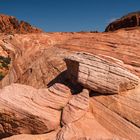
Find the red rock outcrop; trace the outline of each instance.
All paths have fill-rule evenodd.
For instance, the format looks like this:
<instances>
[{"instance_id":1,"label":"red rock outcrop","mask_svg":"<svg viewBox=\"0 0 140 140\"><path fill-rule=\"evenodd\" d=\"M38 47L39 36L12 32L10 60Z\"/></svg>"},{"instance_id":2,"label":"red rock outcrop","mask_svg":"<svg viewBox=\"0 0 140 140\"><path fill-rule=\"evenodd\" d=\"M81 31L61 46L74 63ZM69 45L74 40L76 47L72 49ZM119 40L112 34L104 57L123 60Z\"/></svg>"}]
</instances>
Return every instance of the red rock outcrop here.
<instances>
[{"instance_id":1,"label":"red rock outcrop","mask_svg":"<svg viewBox=\"0 0 140 140\"><path fill-rule=\"evenodd\" d=\"M29 24L29 23L22 21L19 22L16 18L12 16L8 16L6 15L0 14L0 33L12 34L17 33L38 33L42 32L41 30L34 27Z\"/></svg>"},{"instance_id":2,"label":"red rock outcrop","mask_svg":"<svg viewBox=\"0 0 140 140\"><path fill-rule=\"evenodd\" d=\"M51 81L58 75L63 71L66 70L66 66L63 60L69 54L74 51L83 51L103 56L113 60L118 63L123 63L124 67L128 69L133 73L138 76L140 76L140 60L139 55L140 49L139 45L140 43L139 39L140 31L139 29L135 29L132 31L120 31L113 33L87 33L83 34L79 33L48 33L21 35L16 35L0 36L0 49L6 58L9 54L12 59L12 64L9 72L7 76L3 79L2 84L4 86L14 82L30 85L38 88L46 86Z\"/></svg>"},{"instance_id":3,"label":"red rock outcrop","mask_svg":"<svg viewBox=\"0 0 140 140\"><path fill-rule=\"evenodd\" d=\"M104 58L97 56L85 53L75 53L65 59L68 69L67 74L70 80L71 78L73 83L74 82L78 82L85 86L83 87L93 91L90 94L91 99L90 103L90 107L96 119L107 129L114 134L115 134L128 139L139 139L140 135L139 123L140 113L139 107L140 107L139 93L140 89L139 87L140 83L140 81L138 77L132 74L125 69L124 69L123 65L118 65L111 61L109 61ZM110 93L120 93L117 95L111 95L105 96L101 94L108 94ZM69 112L66 116L70 116L68 115L69 113L72 117L73 119L75 115ZM137 81L137 82L136 86L133 82L133 78ZM123 90L119 90L121 85L121 88L123 87ZM133 86L132 90L131 88L131 83ZM68 117L69 119L67 120L72 120ZM105 72L107 69L107 73ZM84 102L80 102L83 103L84 105ZM128 81L128 86L127 84ZM113 91L118 91L116 92Z\"/></svg>"},{"instance_id":4,"label":"red rock outcrop","mask_svg":"<svg viewBox=\"0 0 140 140\"><path fill-rule=\"evenodd\" d=\"M140 39L139 41L140 31L139 27L131 30L119 30L115 32L103 33L50 33L28 34L0 35L0 51L2 56L11 58L10 70L6 76L1 82L1 87L5 89L0 89L0 111L2 115L6 115L0 123L1 134L9 134L7 136L15 134L26 133L26 132L35 134L39 133L42 139L45 139L42 133L49 132L49 130L55 130L54 139L61 140L65 140L72 139L76 140L81 139L98 139L102 138L111 139L128 139L137 140L140 136L139 122L140 114L139 108L140 108L139 88L113 95L102 95L98 89L98 93L91 91L88 96L85 89L76 91L79 85L74 85L66 78L66 65L64 61L64 58L76 51L91 53L112 62L116 65L121 65L135 75L140 76ZM22 135L20 136L15 136L12 138L22 138L26 139L28 137ZM24 117L26 118L23 124L20 118ZM11 85L13 83L19 83L25 85ZM33 122L37 120L40 118L39 124ZM1 111L6 111L7 115ZM16 111L17 116L13 116ZM74 95L70 95L73 93L77 93ZM13 124L12 127L8 124ZM6 116L10 113L10 116ZM27 117L31 115L33 117Z\"/></svg>"},{"instance_id":5,"label":"red rock outcrop","mask_svg":"<svg viewBox=\"0 0 140 140\"><path fill-rule=\"evenodd\" d=\"M114 31L120 29L136 27L140 26L140 12L134 12L132 13L127 14L129 15L124 16L119 19L116 20L108 25L105 30L106 32L110 31Z\"/></svg>"},{"instance_id":6,"label":"red rock outcrop","mask_svg":"<svg viewBox=\"0 0 140 140\"><path fill-rule=\"evenodd\" d=\"M23 135L19 135L8 138L10 140L22 139L25 140L29 139L56 140L64 140L95 139L123 139L123 138L114 134L110 132L95 119L94 115L90 112L89 107L89 99L88 90L83 90L83 92L79 94L75 95L71 98L71 96L69 88L61 84L56 84L48 89L40 89L38 90L32 87L24 85L16 84L11 85L4 88L0 91L0 117L1 115L0 124L1 124L0 131L0 138L7 137L11 135L20 134L25 134ZM30 135L28 134L41 134L39 135ZM61 125L62 128L60 128L60 123Z\"/></svg>"}]
</instances>

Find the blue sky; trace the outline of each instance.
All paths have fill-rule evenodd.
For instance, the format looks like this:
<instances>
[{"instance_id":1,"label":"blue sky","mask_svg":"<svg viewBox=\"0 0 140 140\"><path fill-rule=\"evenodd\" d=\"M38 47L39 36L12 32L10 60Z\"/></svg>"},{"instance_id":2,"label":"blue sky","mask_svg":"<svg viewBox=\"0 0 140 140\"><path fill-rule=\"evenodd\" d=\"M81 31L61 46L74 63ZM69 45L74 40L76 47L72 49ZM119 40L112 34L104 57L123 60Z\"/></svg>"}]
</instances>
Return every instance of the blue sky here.
<instances>
[{"instance_id":1,"label":"blue sky","mask_svg":"<svg viewBox=\"0 0 140 140\"><path fill-rule=\"evenodd\" d=\"M24 20L48 32L61 31L79 31L83 30L84 31L95 30L104 31L105 28L109 22L126 14L130 12L139 11L140 9L140 0L0 0L0 13L10 15L12 15L16 17L20 20Z\"/></svg>"}]
</instances>

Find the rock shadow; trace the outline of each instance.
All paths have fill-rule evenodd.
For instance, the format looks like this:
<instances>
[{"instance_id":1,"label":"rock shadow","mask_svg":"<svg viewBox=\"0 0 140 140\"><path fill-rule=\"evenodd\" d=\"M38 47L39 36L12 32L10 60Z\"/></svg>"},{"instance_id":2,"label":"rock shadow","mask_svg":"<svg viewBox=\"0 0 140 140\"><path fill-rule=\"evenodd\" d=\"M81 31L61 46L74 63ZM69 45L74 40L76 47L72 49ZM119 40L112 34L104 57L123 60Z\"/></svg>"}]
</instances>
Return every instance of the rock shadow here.
<instances>
[{"instance_id":1,"label":"rock shadow","mask_svg":"<svg viewBox=\"0 0 140 140\"><path fill-rule=\"evenodd\" d=\"M89 94L90 97L101 96L110 96L114 94L105 93L107 94L105 94L101 93L96 91L91 90Z\"/></svg>"},{"instance_id":2,"label":"rock shadow","mask_svg":"<svg viewBox=\"0 0 140 140\"><path fill-rule=\"evenodd\" d=\"M79 84L79 83L71 81L72 80L67 77L68 73L68 70L66 70L60 73L60 74L47 84L47 86L48 88L52 86L56 83L59 83L64 85L70 88L72 94L77 94L81 92L82 92L83 88L84 87Z\"/></svg>"}]
</instances>

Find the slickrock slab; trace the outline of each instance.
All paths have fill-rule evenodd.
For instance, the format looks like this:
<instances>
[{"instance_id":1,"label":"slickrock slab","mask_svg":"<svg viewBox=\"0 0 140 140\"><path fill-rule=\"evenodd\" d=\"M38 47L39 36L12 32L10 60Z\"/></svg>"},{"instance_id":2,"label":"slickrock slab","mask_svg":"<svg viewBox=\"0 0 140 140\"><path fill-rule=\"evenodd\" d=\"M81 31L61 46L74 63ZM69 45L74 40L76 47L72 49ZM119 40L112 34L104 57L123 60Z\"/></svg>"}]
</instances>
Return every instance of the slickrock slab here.
<instances>
[{"instance_id":1,"label":"slickrock slab","mask_svg":"<svg viewBox=\"0 0 140 140\"><path fill-rule=\"evenodd\" d=\"M36 88L42 88L47 87L48 84L53 80L62 72L66 69L65 63L63 60L64 56L68 54L65 50L61 49L60 50L53 47L47 47L47 42L45 48L41 43L40 47L38 47L38 43L35 47L34 44L28 48L24 48L26 54L21 56L22 55L18 54L18 58L14 60L11 68L8 74L2 81L2 87L3 87L12 83L19 83L32 86ZM31 40L27 42L31 42L29 44L34 41L32 40ZM36 38L33 40L37 40Z\"/></svg>"},{"instance_id":2,"label":"slickrock slab","mask_svg":"<svg viewBox=\"0 0 140 140\"><path fill-rule=\"evenodd\" d=\"M98 55L103 55L115 58L124 62L124 66L128 69L135 74L140 77L140 38L139 40L140 32L140 28L132 30L120 30L116 32L106 33L51 33L29 34L22 34L6 35L0 36L0 51L1 55L7 57L9 53L12 60L11 67L7 76L1 81L2 85L0 84L3 87L12 83L19 83L29 85L38 88L46 87L48 83L52 80L63 71L66 69L65 63L62 59L70 54L70 53L75 51L80 52L87 52Z\"/></svg>"},{"instance_id":3,"label":"slickrock slab","mask_svg":"<svg viewBox=\"0 0 140 140\"><path fill-rule=\"evenodd\" d=\"M55 140L114 140L112 139L117 140L124 140L124 139L114 135L114 134L111 133L96 121L96 120L92 114L87 112L83 117L76 121L68 124L62 127L62 128L57 135L57 139Z\"/></svg>"},{"instance_id":4,"label":"slickrock slab","mask_svg":"<svg viewBox=\"0 0 140 140\"><path fill-rule=\"evenodd\" d=\"M140 128L140 86L137 86L139 87L133 90L128 91L124 94L125 93L113 95L107 96L104 95L100 96L93 96L92 98L97 99L95 100L102 104L107 108L111 110L111 111L116 113L120 115L119 116L125 119L137 127ZM94 93L92 94L94 95Z\"/></svg>"},{"instance_id":5,"label":"slickrock slab","mask_svg":"<svg viewBox=\"0 0 140 140\"><path fill-rule=\"evenodd\" d=\"M11 137L2 139L3 140L56 140L56 136L58 131L54 131L46 134L35 135L27 134L23 134L12 136Z\"/></svg>"},{"instance_id":6,"label":"slickrock slab","mask_svg":"<svg viewBox=\"0 0 140 140\"><path fill-rule=\"evenodd\" d=\"M103 94L114 94L133 89L139 84L140 78L135 75L131 73L121 65L120 65L101 57L87 53L76 53L64 59L67 65L67 72L68 78L75 80L73 82L77 81L78 82L82 84L85 87Z\"/></svg>"},{"instance_id":7,"label":"slickrock slab","mask_svg":"<svg viewBox=\"0 0 140 140\"><path fill-rule=\"evenodd\" d=\"M78 120L86 114L89 109L89 91L85 89L80 93L78 94L73 96L72 98L64 108L63 111L62 116L62 120L61 122L63 125L71 123Z\"/></svg>"},{"instance_id":8,"label":"slickrock slab","mask_svg":"<svg viewBox=\"0 0 140 140\"><path fill-rule=\"evenodd\" d=\"M140 137L140 129L131 122L129 121L131 120L127 120L127 118L129 114L131 114L133 115L133 112L129 112L129 113L125 110L124 110L128 115L125 116L127 117L123 117L121 112L119 109L117 112L113 111L113 109L106 105L104 105L104 103L98 100L98 96L97 98L93 97L90 102L90 106L93 113L93 114L98 122L108 130L114 134L115 134L128 139L131 140L138 140ZM117 103L119 104L116 105L121 107L124 109L125 105ZM115 105L114 108L116 107ZM113 102L112 103L113 105ZM111 107L111 104L110 105ZM135 115L134 116L135 118Z\"/></svg>"},{"instance_id":9,"label":"slickrock slab","mask_svg":"<svg viewBox=\"0 0 140 140\"><path fill-rule=\"evenodd\" d=\"M65 86L60 84L56 84L52 87L49 89L40 89L38 90L32 87L24 85L17 84L13 84L4 88L0 91L0 138L12 135L24 133L22 134L42 134L57 129L60 125L61 110L67 103L71 95L70 90L66 87Z\"/></svg>"}]
</instances>

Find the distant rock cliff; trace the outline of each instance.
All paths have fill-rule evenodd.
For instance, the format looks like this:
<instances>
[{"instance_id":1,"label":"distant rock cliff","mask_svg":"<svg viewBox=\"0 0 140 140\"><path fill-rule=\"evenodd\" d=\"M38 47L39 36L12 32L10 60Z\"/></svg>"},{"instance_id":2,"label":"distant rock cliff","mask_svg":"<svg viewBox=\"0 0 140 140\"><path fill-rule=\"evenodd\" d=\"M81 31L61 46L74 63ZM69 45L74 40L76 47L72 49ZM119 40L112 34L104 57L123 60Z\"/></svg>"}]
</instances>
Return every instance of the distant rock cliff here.
<instances>
[{"instance_id":1,"label":"distant rock cliff","mask_svg":"<svg viewBox=\"0 0 140 140\"><path fill-rule=\"evenodd\" d=\"M0 14L0 33L9 33L7 34L12 33L35 33L42 32L41 30L32 26L28 23L23 21L18 21L15 17L11 16L7 16L7 15Z\"/></svg>"},{"instance_id":2,"label":"distant rock cliff","mask_svg":"<svg viewBox=\"0 0 140 140\"><path fill-rule=\"evenodd\" d=\"M134 13L130 13L124 16L119 19L118 19L115 21L109 24L105 30L106 32L111 31L113 31L123 28L135 27L140 26L140 12L132 12Z\"/></svg>"}]
</instances>

